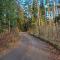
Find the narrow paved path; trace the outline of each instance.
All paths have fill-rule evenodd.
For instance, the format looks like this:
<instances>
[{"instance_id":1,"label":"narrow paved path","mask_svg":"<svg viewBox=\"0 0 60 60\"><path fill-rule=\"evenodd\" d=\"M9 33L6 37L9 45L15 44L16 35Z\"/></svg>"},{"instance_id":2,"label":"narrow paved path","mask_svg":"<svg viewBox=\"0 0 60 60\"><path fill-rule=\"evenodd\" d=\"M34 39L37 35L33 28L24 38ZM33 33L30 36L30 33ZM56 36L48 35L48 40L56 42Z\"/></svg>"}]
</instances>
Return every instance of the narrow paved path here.
<instances>
[{"instance_id":1,"label":"narrow paved path","mask_svg":"<svg viewBox=\"0 0 60 60\"><path fill-rule=\"evenodd\" d=\"M20 35L20 39L17 44L16 48L12 48L9 53L4 56L0 58L0 60L54 60L51 56L49 50L49 45L47 43L43 42L38 39L34 37L29 35L30 34L23 32L25 33L21 32Z\"/></svg>"}]
</instances>

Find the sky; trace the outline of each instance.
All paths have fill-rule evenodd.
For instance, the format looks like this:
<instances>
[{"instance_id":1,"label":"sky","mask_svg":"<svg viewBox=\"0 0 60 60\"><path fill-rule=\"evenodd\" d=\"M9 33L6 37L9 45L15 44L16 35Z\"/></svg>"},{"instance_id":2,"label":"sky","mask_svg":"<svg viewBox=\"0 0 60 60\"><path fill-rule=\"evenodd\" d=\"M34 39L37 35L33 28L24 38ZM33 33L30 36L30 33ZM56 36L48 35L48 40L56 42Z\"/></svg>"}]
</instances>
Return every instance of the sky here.
<instances>
[{"instance_id":1,"label":"sky","mask_svg":"<svg viewBox=\"0 0 60 60\"><path fill-rule=\"evenodd\" d=\"M28 5L31 4L32 4L32 0L20 0L20 5L23 9L25 13L25 14L27 17L31 17L28 11Z\"/></svg>"},{"instance_id":2,"label":"sky","mask_svg":"<svg viewBox=\"0 0 60 60\"><path fill-rule=\"evenodd\" d=\"M32 4L32 0L18 0L20 1L20 5L23 9L28 17L29 15L30 17L28 10L28 5L31 4ZM46 4L46 0L38 0L39 4L42 4L42 1L45 6ZM60 0L55 0L56 2L56 4L58 4ZM53 4L53 0L50 0L50 4ZM48 15L48 12L47 13Z\"/></svg>"}]
</instances>

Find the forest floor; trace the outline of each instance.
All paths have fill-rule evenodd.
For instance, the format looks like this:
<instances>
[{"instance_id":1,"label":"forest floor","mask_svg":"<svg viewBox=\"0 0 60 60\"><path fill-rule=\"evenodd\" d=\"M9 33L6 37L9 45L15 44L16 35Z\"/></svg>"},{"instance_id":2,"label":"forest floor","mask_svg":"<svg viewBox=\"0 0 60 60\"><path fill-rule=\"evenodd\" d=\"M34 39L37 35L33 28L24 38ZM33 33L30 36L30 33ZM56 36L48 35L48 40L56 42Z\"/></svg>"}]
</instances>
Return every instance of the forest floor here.
<instances>
[{"instance_id":1,"label":"forest floor","mask_svg":"<svg viewBox=\"0 0 60 60\"><path fill-rule=\"evenodd\" d=\"M41 41L41 40L28 34L27 32L21 32L19 33L20 39L15 42L14 46L12 48L10 48L8 50L6 50L7 53L4 54L3 56L0 57L0 60L60 60L60 51L56 50L56 49L54 49L55 48L50 45L48 43ZM7 51L8 51L8 52Z\"/></svg>"}]
</instances>

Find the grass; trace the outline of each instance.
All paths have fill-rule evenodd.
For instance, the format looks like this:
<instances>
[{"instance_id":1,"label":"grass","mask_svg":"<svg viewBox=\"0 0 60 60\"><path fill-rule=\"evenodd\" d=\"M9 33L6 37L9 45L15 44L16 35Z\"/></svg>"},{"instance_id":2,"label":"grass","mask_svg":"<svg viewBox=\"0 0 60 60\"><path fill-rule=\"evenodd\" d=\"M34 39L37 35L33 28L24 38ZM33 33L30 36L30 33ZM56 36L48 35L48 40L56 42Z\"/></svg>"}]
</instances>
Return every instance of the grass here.
<instances>
[{"instance_id":1,"label":"grass","mask_svg":"<svg viewBox=\"0 0 60 60\"><path fill-rule=\"evenodd\" d=\"M14 31L14 30L10 32L6 32L0 33L0 52L2 52L7 49L13 47L13 45L18 39L19 41L19 36L17 32L18 31Z\"/></svg>"},{"instance_id":2,"label":"grass","mask_svg":"<svg viewBox=\"0 0 60 60\"><path fill-rule=\"evenodd\" d=\"M39 37L40 39L42 38L42 40L44 40L45 42L50 43L51 45L54 45L55 48L60 49L60 25L58 25L58 23L56 24L52 22L49 22L49 23L46 22L45 24L43 24L41 23L39 27L35 25L35 28L34 29L33 28L29 32L36 36L36 37ZM37 27L38 27L38 28ZM38 29L39 28L39 29Z\"/></svg>"}]
</instances>

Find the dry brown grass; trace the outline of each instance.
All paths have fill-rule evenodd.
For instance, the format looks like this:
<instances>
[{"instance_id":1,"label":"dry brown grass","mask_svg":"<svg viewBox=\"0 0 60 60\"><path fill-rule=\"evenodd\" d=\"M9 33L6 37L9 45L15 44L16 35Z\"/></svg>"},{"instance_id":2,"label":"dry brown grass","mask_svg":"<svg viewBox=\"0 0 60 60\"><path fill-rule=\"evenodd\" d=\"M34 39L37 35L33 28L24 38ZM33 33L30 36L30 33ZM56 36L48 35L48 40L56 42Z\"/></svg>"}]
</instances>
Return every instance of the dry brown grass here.
<instances>
[{"instance_id":1,"label":"dry brown grass","mask_svg":"<svg viewBox=\"0 0 60 60\"><path fill-rule=\"evenodd\" d=\"M46 22L43 24L41 22L40 26L41 27L39 27L35 25L35 26L34 30L33 27L30 31L30 33L31 33L44 39L49 41L54 44L56 44L56 47L57 45L60 49L60 26L57 22L56 24L53 22L48 22L50 23ZM39 33L40 33L40 34L39 35Z\"/></svg>"},{"instance_id":2,"label":"dry brown grass","mask_svg":"<svg viewBox=\"0 0 60 60\"><path fill-rule=\"evenodd\" d=\"M13 44L18 40L19 40L19 36L17 32L19 32L17 30L13 30L10 32L4 32L0 34L0 52L2 52L2 51L11 47L12 47Z\"/></svg>"}]
</instances>

